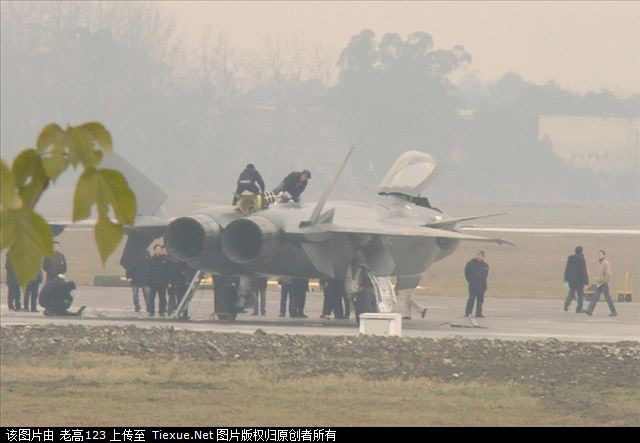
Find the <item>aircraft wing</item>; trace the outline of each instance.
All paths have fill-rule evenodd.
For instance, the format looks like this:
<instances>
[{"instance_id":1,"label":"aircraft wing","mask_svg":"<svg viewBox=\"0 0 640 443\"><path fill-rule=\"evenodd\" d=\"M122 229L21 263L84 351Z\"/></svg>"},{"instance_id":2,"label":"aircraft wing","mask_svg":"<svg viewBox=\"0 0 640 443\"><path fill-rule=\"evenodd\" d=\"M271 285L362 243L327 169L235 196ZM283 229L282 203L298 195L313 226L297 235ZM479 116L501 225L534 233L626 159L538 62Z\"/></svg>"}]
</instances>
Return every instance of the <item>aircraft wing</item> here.
<instances>
[{"instance_id":1,"label":"aircraft wing","mask_svg":"<svg viewBox=\"0 0 640 443\"><path fill-rule=\"evenodd\" d=\"M346 234L375 235L395 237L416 237L445 238L469 241L476 241L512 245L514 244L504 239L494 238L488 238L451 230L439 229L421 226L396 226L379 222L374 222L368 221L365 223L347 223L343 224L323 223L307 227L301 227L295 223L287 224L284 229L286 234L295 235L299 235L312 238L324 234Z\"/></svg>"},{"instance_id":2,"label":"aircraft wing","mask_svg":"<svg viewBox=\"0 0 640 443\"><path fill-rule=\"evenodd\" d=\"M462 230L472 232L497 232L514 233L537 234L551 234L574 235L640 235L640 229L626 228L621 229L601 228L565 228L543 227L502 227L480 226L463 226Z\"/></svg>"},{"instance_id":3,"label":"aircraft wing","mask_svg":"<svg viewBox=\"0 0 640 443\"><path fill-rule=\"evenodd\" d=\"M125 226L125 232L138 231L164 230L173 219L174 218L150 216L139 216L135 222L135 226ZM49 220L48 223L55 235L58 235L64 231L76 231L93 230L96 222L96 219L90 219L77 222L66 220Z\"/></svg>"},{"instance_id":4,"label":"aircraft wing","mask_svg":"<svg viewBox=\"0 0 640 443\"><path fill-rule=\"evenodd\" d=\"M161 237L164 233L166 228L173 219L168 217L148 216L143 215L136 218L135 226L125 226L125 232L127 235L127 240L120 263L126 268L136 260L151 243L155 239ZM65 231L82 231L93 230L96 220L93 220L85 220L78 222L59 220L55 220L47 221L55 237Z\"/></svg>"}]
</instances>

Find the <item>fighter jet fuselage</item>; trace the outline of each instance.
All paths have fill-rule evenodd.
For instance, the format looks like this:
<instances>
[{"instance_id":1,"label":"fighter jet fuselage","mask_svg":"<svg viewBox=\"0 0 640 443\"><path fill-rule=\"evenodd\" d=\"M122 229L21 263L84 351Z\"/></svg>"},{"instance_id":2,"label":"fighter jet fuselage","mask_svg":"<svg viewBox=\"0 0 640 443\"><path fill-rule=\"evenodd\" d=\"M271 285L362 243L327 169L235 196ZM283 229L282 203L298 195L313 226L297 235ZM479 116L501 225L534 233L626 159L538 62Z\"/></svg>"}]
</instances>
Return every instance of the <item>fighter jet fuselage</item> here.
<instances>
[{"instance_id":1,"label":"fighter jet fuselage","mask_svg":"<svg viewBox=\"0 0 640 443\"><path fill-rule=\"evenodd\" d=\"M460 240L436 236L416 237L411 234L417 229L427 230L426 225L447 217L437 210L417 206L392 196L377 196L371 201L331 201L331 207L335 214L330 222L319 224L315 227L300 227L310 217L315 204L286 202L273 205L244 217L237 209L227 206L213 206L202 209L190 216L176 219L169 224L165 237L169 252L195 268L216 274L277 276L315 278L343 278L348 267L360 257L373 275L413 276L421 274L434 262L454 252Z\"/></svg>"}]
</instances>

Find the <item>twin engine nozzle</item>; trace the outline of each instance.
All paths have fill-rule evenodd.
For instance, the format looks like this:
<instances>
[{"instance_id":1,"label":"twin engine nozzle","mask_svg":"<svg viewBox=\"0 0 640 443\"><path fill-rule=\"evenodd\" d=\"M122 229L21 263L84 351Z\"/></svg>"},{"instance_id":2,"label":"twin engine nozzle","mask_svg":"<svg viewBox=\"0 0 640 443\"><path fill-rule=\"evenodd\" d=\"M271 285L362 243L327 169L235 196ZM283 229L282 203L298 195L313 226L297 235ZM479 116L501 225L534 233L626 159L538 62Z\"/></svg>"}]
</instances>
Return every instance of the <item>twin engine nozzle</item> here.
<instances>
[{"instance_id":1,"label":"twin engine nozzle","mask_svg":"<svg viewBox=\"0 0 640 443\"><path fill-rule=\"evenodd\" d=\"M257 260L270 257L276 254L278 249L278 228L269 220L260 216L242 218L232 221L223 230L215 219L205 214L196 214L192 216L177 218L169 224L165 236L166 245L169 252L181 260L194 263L202 261L212 263L219 261L225 257L232 262L239 264L247 264Z\"/></svg>"}]
</instances>

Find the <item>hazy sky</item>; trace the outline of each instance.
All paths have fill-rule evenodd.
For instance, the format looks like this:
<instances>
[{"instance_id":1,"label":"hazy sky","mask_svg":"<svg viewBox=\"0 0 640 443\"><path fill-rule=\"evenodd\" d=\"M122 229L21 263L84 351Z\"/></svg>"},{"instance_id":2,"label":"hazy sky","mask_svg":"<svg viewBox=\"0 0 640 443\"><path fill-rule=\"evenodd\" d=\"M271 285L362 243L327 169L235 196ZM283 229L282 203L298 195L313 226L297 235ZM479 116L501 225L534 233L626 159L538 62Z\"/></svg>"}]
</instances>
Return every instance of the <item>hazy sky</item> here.
<instances>
[{"instance_id":1,"label":"hazy sky","mask_svg":"<svg viewBox=\"0 0 640 443\"><path fill-rule=\"evenodd\" d=\"M510 70L520 73L527 79L541 83L553 78L562 86L579 91L607 88L621 94L640 92L640 2L454 2L293 2L208 2L195 2L161 2L162 7L175 13L179 25L192 45L196 45L207 25L213 33L222 32L238 46L255 49L259 47L267 36L298 37L309 46L318 45L330 49L337 55L353 35L366 28L372 29L378 37L387 32L397 32L404 37L414 31L424 31L432 34L436 48L448 48L461 43L473 56L472 67L482 79L493 79Z\"/></svg>"}]
</instances>

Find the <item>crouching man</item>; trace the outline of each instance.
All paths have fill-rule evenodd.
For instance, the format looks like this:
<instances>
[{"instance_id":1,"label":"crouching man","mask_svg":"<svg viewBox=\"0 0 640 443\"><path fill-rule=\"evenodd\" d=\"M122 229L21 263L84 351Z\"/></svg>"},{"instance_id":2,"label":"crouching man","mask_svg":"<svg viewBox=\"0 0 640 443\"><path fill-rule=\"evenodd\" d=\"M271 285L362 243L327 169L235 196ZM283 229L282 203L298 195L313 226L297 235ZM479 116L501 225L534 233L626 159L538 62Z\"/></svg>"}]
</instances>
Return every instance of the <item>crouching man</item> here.
<instances>
[{"instance_id":1,"label":"crouching man","mask_svg":"<svg viewBox=\"0 0 640 443\"><path fill-rule=\"evenodd\" d=\"M44 309L44 315L51 316L80 316L87 306L82 306L77 312L73 313L68 310L71 306L73 302L73 298L72 291L76 289L76 285L73 281L67 282L61 277L50 279L43 287L39 295L39 300L40 304Z\"/></svg>"}]
</instances>

